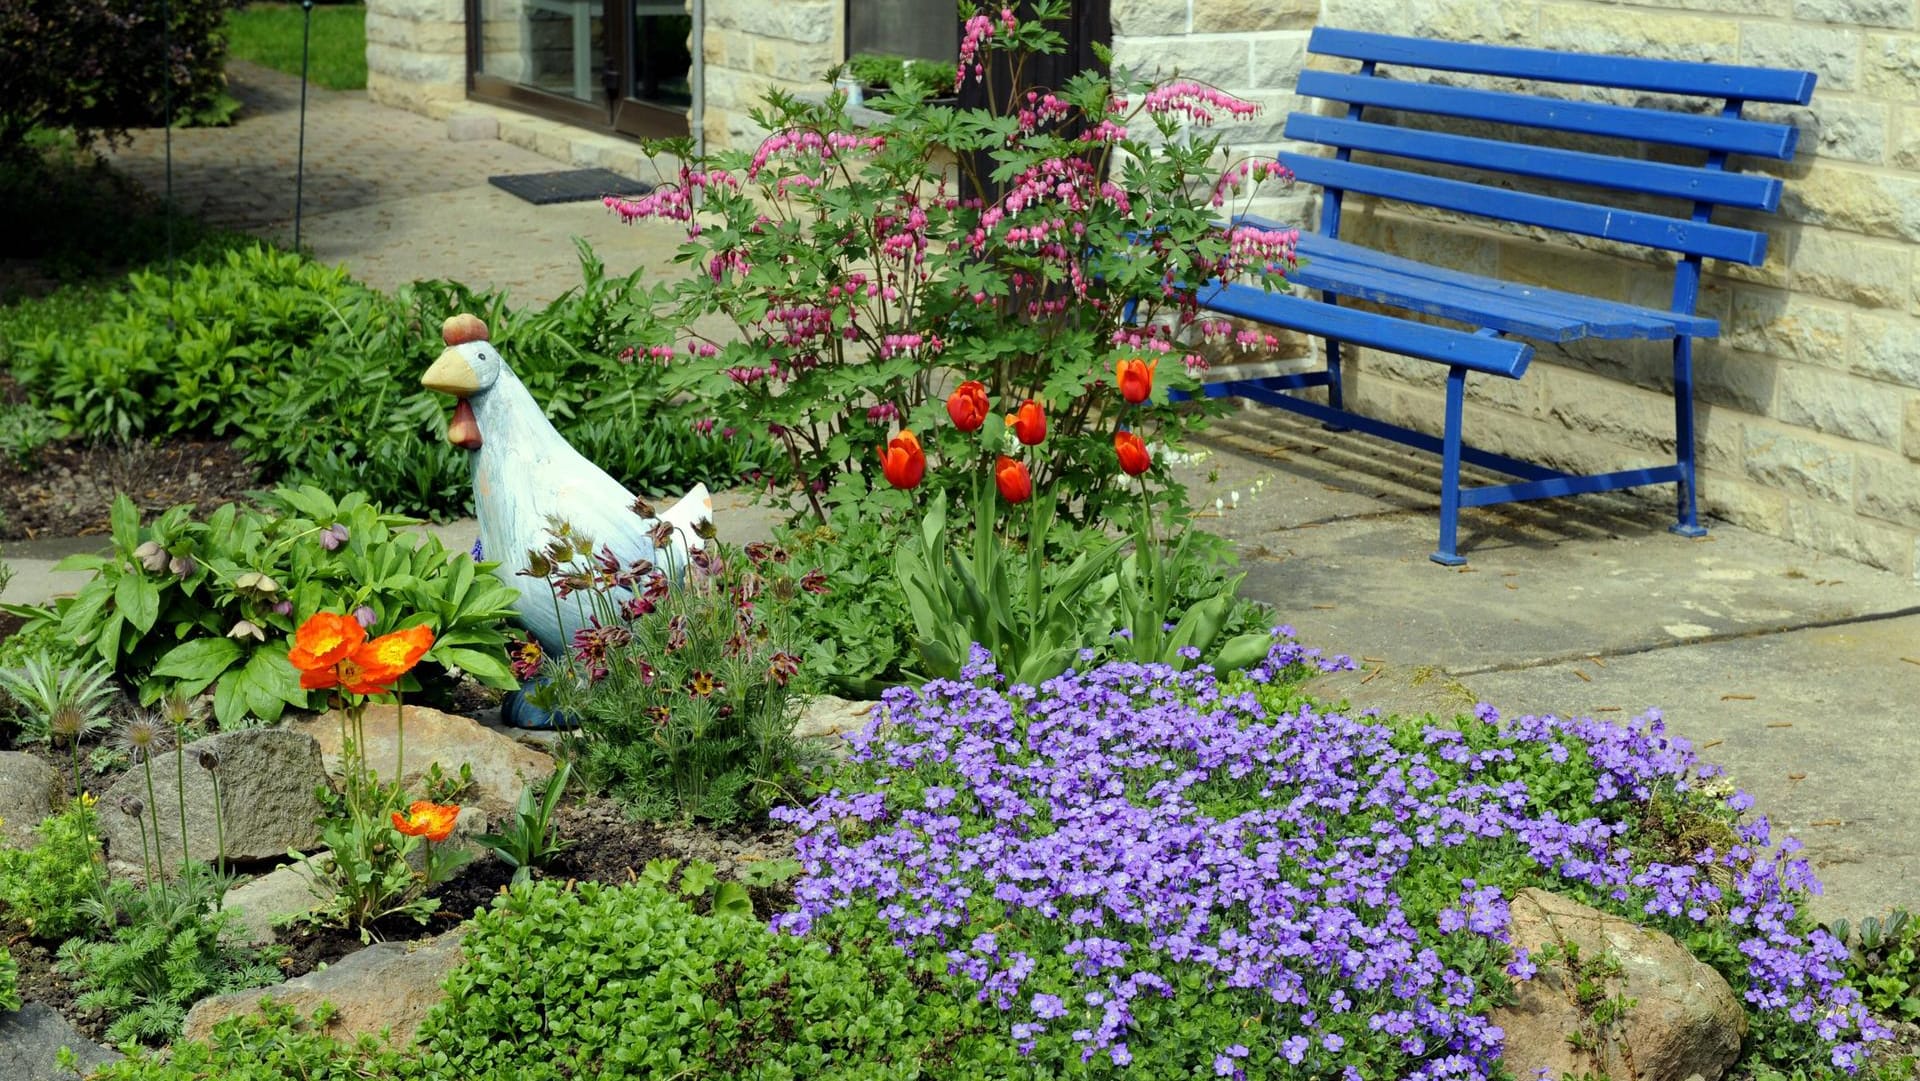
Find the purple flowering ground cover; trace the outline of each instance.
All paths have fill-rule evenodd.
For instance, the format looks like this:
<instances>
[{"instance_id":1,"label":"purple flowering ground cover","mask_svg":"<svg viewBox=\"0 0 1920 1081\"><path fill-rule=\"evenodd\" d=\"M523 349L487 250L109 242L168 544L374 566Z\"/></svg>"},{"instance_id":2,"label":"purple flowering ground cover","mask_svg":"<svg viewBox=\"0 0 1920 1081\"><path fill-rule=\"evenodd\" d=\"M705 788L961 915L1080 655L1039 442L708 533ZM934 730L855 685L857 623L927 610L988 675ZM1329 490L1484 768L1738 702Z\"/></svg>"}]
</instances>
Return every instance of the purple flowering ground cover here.
<instances>
[{"instance_id":1,"label":"purple flowering ground cover","mask_svg":"<svg viewBox=\"0 0 1920 1081\"><path fill-rule=\"evenodd\" d=\"M1791 840L1773 844L1767 822L1651 714L1629 724L1536 717L1503 719L1487 706L1453 724L1328 710L1303 698L1296 683L1309 666L1340 667L1279 630L1265 663L1231 679L1127 662L1011 687L978 651L965 679L891 691L854 747L848 783L805 807L775 812L801 828L795 909L775 919L779 930L886 935L915 954L945 957L949 974L995 1008L1036 1076L1215 1077L1358 1081L1502 1078L1502 1032L1485 1018L1536 965L1507 942L1507 896L1540 885L1673 933L1743 993L1753 1020L1748 1076L1816 1078L1856 1072L1885 1033L1843 981L1844 946L1796 912L1795 897L1818 886Z\"/></svg>"}]
</instances>

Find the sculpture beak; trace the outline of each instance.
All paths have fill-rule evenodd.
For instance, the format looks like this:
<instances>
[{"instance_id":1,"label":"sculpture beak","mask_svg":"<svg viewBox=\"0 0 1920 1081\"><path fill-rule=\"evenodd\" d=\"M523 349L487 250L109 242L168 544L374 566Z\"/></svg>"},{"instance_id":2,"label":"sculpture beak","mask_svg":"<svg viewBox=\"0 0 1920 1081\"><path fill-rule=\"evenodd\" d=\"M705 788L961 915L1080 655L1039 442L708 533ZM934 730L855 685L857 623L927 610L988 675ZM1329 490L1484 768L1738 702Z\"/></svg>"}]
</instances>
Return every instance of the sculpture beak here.
<instances>
[{"instance_id":1,"label":"sculpture beak","mask_svg":"<svg viewBox=\"0 0 1920 1081\"><path fill-rule=\"evenodd\" d=\"M427 389L461 398L467 397L480 389L477 377L466 357L456 348L447 348L437 359L422 377L422 385Z\"/></svg>"}]
</instances>

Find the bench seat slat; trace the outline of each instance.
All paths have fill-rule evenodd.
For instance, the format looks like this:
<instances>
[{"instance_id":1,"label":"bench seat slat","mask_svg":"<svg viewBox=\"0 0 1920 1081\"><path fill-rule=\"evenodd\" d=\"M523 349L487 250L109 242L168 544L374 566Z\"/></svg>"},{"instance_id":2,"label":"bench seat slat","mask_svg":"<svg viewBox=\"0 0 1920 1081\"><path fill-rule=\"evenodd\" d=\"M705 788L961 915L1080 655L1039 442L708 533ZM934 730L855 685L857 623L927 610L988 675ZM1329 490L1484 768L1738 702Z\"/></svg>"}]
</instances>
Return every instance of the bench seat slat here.
<instances>
[{"instance_id":1,"label":"bench seat slat","mask_svg":"<svg viewBox=\"0 0 1920 1081\"><path fill-rule=\"evenodd\" d=\"M1794 156L1799 132L1789 125L1559 99L1304 69L1297 82L1298 94L1349 103L1591 135L1605 136L1786 160Z\"/></svg>"},{"instance_id":2,"label":"bench seat slat","mask_svg":"<svg viewBox=\"0 0 1920 1081\"><path fill-rule=\"evenodd\" d=\"M1777 210L1783 183L1777 178L1507 142L1296 112L1289 117L1285 130L1287 138L1324 145L1539 178L1764 211Z\"/></svg>"},{"instance_id":3,"label":"bench seat slat","mask_svg":"<svg viewBox=\"0 0 1920 1081\"><path fill-rule=\"evenodd\" d=\"M1520 378L1530 361L1534 348L1523 342L1477 335L1299 297L1285 292L1269 292L1254 286L1221 283L1216 278L1198 291L1199 307L1214 312L1259 321L1311 334L1509 378Z\"/></svg>"},{"instance_id":4,"label":"bench seat slat","mask_svg":"<svg viewBox=\"0 0 1920 1081\"><path fill-rule=\"evenodd\" d=\"M1756 266L1764 260L1766 235L1736 228L1636 212L1355 163L1298 155L1285 155L1280 159L1299 179L1325 188L1361 193L1480 216Z\"/></svg>"},{"instance_id":5,"label":"bench seat slat","mask_svg":"<svg viewBox=\"0 0 1920 1081\"><path fill-rule=\"evenodd\" d=\"M1305 265L1289 275L1289 280L1315 288L1323 287L1307 279L1317 269L1325 279L1361 281L1364 270L1390 276L1403 301L1415 302L1426 296L1446 296L1445 290L1461 290L1482 298L1472 302L1490 308L1494 299L1530 306L1594 328L1616 328L1620 333L1595 332L1569 337L1538 336L1516 326L1506 332L1563 341L1582 336L1664 339L1682 334L1709 339L1719 335L1719 323L1712 318L1649 308L1487 277L1427 264L1316 234L1302 234L1297 249ZM1506 330L1489 321L1479 324Z\"/></svg>"},{"instance_id":6,"label":"bench seat slat","mask_svg":"<svg viewBox=\"0 0 1920 1081\"><path fill-rule=\"evenodd\" d=\"M1473 44L1403 37L1321 26L1313 31L1308 47L1310 53L1431 69L1687 95L1802 105L1809 103L1816 77L1810 72Z\"/></svg>"}]
</instances>

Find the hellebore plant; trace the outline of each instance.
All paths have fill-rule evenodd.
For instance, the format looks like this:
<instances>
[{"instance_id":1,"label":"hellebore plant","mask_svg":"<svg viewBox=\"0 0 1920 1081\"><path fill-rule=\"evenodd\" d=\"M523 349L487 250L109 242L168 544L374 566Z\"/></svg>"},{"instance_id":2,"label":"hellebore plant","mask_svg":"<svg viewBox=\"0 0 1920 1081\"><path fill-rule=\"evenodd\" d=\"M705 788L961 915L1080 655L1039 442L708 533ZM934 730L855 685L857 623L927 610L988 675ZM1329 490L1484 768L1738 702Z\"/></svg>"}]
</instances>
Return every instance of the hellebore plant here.
<instances>
[{"instance_id":1,"label":"hellebore plant","mask_svg":"<svg viewBox=\"0 0 1920 1081\"><path fill-rule=\"evenodd\" d=\"M330 798L330 815L321 828L329 856L303 858L318 882L331 889L331 904L321 915L359 933L364 941L372 940L372 925L384 916L405 915L423 923L438 904L424 893L450 876L464 859L441 848L451 833L460 808L415 800L404 810L404 704L394 685L430 651L435 637L430 626L419 624L369 640L362 622L353 615L321 611L300 624L287 655L305 691L330 691L341 728L344 791ZM383 782L365 757L364 715L371 700L390 695L394 697L396 734L393 783ZM410 858L423 840L427 846L418 871Z\"/></svg>"},{"instance_id":2,"label":"hellebore plant","mask_svg":"<svg viewBox=\"0 0 1920 1081\"><path fill-rule=\"evenodd\" d=\"M983 108L956 109L903 98L889 120L857 130L836 95L814 104L774 91L754 118L770 134L755 148L699 159L685 140L654 145L685 161L677 175L643 198L606 200L623 219L685 222L687 278L632 297L641 353L670 365L666 381L705 414L722 408L762 424L784 448L824 522L820 498L865 500L881 489L865 455L896 424L912 432L935 432L943 405L961 434L981 427L986 397L1019 403L1013 427L1024 446L1047 445L1027 466L1040 486L1063 482L1079 497L1058 507L1075 524L1102 520L1109 458L1097 396L1121 357L1146 357L1169 381L1190 387L1206 360L1178 338L1223 334L1225 325L1200 321L1195 289L1213 279L1279 283L1294 261L1295 231L1225 223L1228 194L1286 173L1270 161L1227 161L1219 136L1204 131L1217 118L1251 116L1255 106L1190 80L1151 83L1124 73L1082 72L1056 88L1025 85L1028 58L1063 51L1068 0L1037 0L1029 17L976 15L969 25L959 77L986 100ZM1163 440L1175 445L1203 414L1192 411L1167 418ZM702 315L727 315L737 332L708 339L695 327ZM953 476L949 497L964 500L971 484Z\"/></svg>"}]
</instances>

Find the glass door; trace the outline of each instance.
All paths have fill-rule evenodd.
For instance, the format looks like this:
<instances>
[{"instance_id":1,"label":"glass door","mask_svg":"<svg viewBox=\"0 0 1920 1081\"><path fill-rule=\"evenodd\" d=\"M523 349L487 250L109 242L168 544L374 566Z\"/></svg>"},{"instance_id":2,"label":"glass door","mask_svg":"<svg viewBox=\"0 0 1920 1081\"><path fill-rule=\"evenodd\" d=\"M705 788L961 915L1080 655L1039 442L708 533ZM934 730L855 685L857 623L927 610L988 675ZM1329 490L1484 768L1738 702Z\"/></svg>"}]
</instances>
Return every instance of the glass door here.
<instances>
[{"instance_id":1,"label":"glass door","mask_svg":"<svg viewBox=\"0 0 1920 1081\"><path fill-rule=\"evenodd\" d=\"M468 0L469 83L472 95L595 129L650 136L686 134L692 95L691 17L685 0Z\"/></svg>"}]
</instances>

